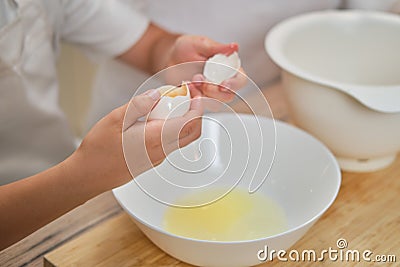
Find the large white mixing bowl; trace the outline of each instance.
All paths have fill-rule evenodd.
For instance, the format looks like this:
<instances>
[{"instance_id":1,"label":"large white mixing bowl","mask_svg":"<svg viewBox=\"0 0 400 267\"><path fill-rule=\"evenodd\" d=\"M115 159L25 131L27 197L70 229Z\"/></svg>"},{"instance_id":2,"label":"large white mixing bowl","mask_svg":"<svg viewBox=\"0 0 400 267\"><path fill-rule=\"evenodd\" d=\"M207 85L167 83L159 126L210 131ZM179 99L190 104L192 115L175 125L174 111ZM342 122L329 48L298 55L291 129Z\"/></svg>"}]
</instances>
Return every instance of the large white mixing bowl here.
<instances>
[{"instance_id":1,"label":"large white mixing bowl","mask_svg":"<svg viewBox=\"0 0 400 267\"><path fill-rule=\"evenodd\" d=\"M376 86L380 88L382 95L387 90L396 86L400 89L400 16L391 14L354 10L352 11L323 11L293 17L275 26L266 38L265 46L272 60L281 67L283 83L295 123L321 140L331 149L337 158L342 169L350 171L371 171L383 168L393 162L400 147L400 113L387 113L375 111L348 94L338 89L344 89L354 87L369 89Z\"/></svg>"}]
</instances>

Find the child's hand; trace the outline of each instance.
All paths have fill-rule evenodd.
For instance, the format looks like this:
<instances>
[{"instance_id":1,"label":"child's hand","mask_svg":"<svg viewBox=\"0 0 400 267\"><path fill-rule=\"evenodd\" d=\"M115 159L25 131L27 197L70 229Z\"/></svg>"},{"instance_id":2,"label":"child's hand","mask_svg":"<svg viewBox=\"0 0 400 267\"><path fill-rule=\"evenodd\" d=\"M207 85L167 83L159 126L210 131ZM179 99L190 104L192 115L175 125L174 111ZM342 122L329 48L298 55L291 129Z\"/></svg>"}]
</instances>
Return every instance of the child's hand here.
<instances>
[{"instance_id":1,"label":"child's hand","mask_svg":"<svg viewBox=\"0 0 400 267\"><path fill-rule=\"evenodd\" d=\"M192 88L191 93L193 97L190 111L182 117L168 120L138 121L139 118L147 115L160 96L157 90L151 90L141 95L134 97L128 104L116 109L97 123L87 135L78 149L72 157L76 163L86 174L85 176L93 178L93 185L103 192L121 185L131 180L131 175L136 176L152 167L161 163L169 153L192 142L201 135L201 116L203 110L199 92Z\"/></svg>"},{"instance_id":2,"label":"child's hand","mask_svg":"<svg viewBox=\"0 0 400 267\"><path fill-rule=\"evenodd\" d=\"M235 43L225 44L219 43L203 36L183 35L178 37L172 47L170 54L170 58L168 62L169 66L184 62L197 61L204 61L218 53L229 55L238 51L238 45ZM219 86L207 83L204 83L205 79L202 74L198 74L193 77L193 82L196 82L197 87L205 96L216 99L223 102L231 102L236 94L234 92L245 86L247 81L243 68L240 68L239 73L233 77L225 81Z\"/></svg>"},{"instance_id":3,"label":"child's hand","mask_svg":"<svg viewBox=\"0 0 400 267\"><path fill-rule=\"evenodd\" d=\"M128 109L128 104L116 109L96 124L84 139L81 145L69 158L55 166L42 172L10 184L0 186L0 213L8 216L0 216L0 251L33 232L58 217L101 193L130 181L132 177L125 162L124 151L130 171L135 176L161 162L167 154L181 146L185 146L200 136L201 128L202 105L199 98L193 99L190 111L183 117L165 121L155 120L148 123L137 121L138 118L147 114L159 97L159 93L153 90L133 98ZM193 89L192 96L198 96L199 92Z\"/></svg>"},{"instance_id":4,"label":"child's hand","mask_svg":"<svg viewBox=\"0 0 400 267\"><path fill-rule=\"evenodd\" d=\"M191 88L191 93L192 97L190 110L182 117L165 120L153 120L145 122L138 122L137 119L150 111L148 104L137 98L133 99L128 109L124 125L123 141L124 153L126 161L132 175L136 176L141 173L162 162L166 156L173 151L190 143L198 138L201 133L201 117L203 110L199 91L195 89Z\"/></svg>"},{"instance_id":5,"label":"child's hand","mask_svg":"<svg viewBox=\"0 0 400 267\"><path fill-rule=\"evenodd\" d=\"M244 68L240 68L237 74L233 77L224 81L219 85L212 84L207 82L205 77L201 74L197 74L193 77L192 81L201 92L207 97L216 99L223 102L229 102L233 100L235 96L235 92L244 87L247 82L247 78L243 69Z\"/></svg>"}]
</instances>

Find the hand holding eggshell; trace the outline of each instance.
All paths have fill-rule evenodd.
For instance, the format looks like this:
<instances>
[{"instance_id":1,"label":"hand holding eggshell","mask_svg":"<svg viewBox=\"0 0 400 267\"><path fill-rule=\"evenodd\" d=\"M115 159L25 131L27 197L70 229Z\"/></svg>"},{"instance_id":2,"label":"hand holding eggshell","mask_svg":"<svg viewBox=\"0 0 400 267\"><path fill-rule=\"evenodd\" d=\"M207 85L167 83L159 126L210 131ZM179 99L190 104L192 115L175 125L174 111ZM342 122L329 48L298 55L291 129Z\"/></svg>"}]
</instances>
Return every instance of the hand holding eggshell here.
<instances>
[{"instance_id":1,"label":"hand holding eggshell","mask_svg":"<svg viewBox=\"0 0 400 267\"><path fill-rule=\"evenodd\" d=\"M237 54L238 48L238 43L233 43L225 44L217 42L204 36L186 35L180 35L169 49L165 57L166 63L161 65L163 68L187 62L199 62L210 61L209 65L216 65L213 61L233 67L234 71L229 70L226 66L219 65L217 72L223 72L223 74L216 74L219 79L215 81L209 74L206 79L199 68L198 72L193 72L190 77L181 78L180 80L185 80L190 79L194 82L196 87L206 96L224 102L232 101L235 96L234 92L245 86L247 79L242 68L240 66L240 61ZM211 67L210 72L214 72L215 67ZM231 73L230 75L227 75L226 70ZM176 80L171 83L175 84Z\"/></svg>"},{"instance_id":2,"label":"hand holding eggshell","mask_svg":"<svg viewBox=\"0 0 400 267\"><path fill-rule=\"evenodd\" d=\"M220 54L216 54L208 59L204 65L203 74L198 74L194 75L193 80L199 90L201 90L205 96L216 99L223 102L231 102L235 96L234 92L240 89L246 85L247 79L241 66L241 62L237 52L233 52L231 55Z\"/></svg>"},{"instance_id":3,"label":"hand holding eggshell","mask_svg":"<svg viewBox=\"0 0 400 267\"><path fill-rule=\"evenodd\" d=\"M185 114L189 111L190 105L190 101L191 97L189 88L188 84L184 83L180 86L166 85L158 88L157 90L161 93L161 97L159 101L150 113L148 117L151 120L156 119L160 119L164 120L183 116Z\"/></svg>"},{"instance_id":4,"label":"hand holding eggshell","mask_svg":"<svg viewBox=\"0 0 400 267\"><path fill-rule=\"evenodd\" d=\"M157 119L144 121L138 119L147 115L156 102L155 95L149 91L141 95L133 97L130 103L120 109L120 117L124 118L122 137L123 139L122 146L126 164L132 177L135 177L147 170L161 163L167 155L177 149L185 146L197 139L201 135L203 107L200 97L200 92L195 89L191 92L194 98L187 102L190 106L188 111L181 116L172 119L162 120ZM177 90L168 90L172 87L172 89L177 89L175 86L164 87L157 89L169 95L180 94L188 88L179 88Z\"/></svg>"}]
</instances>

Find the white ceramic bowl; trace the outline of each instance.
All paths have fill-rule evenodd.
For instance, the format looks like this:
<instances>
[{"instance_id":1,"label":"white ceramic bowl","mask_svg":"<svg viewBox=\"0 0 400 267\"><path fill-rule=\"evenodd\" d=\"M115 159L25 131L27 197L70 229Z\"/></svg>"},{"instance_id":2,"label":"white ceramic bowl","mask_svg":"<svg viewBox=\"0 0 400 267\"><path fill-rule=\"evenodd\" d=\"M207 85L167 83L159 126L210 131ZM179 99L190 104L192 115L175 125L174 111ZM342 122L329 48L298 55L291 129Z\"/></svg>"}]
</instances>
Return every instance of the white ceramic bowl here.
<instances>
[{"instance_id":1,"label":"white ceramic bowl","mask_svg":"<svg viewBox=\"0 0 400 267\"><path fill-rule=\"evenodd\" d=\"M352 10L354 11L323 11L293 17L275 26L266 38L266 49L274 62L282 68L282 79L293 117L297 125L309 132L324 142L335 154L343 170L354 171L371 171L383 168L393 162L400 147L400 113L383 113L372 110L344 92L337 90L338 86L381 86L383 94L385 88L400 85L400 16L375 12Z\"/></svg>"},{"instance_id":2,"label":"white ceramic bowl","mask_svg":"<svg viewBox=\"0 0 400 267\"><path fill-rule=\"evenodd\" d=\"M257 253L267 246L269 250L287 249L303 236L333 202L340 188L341 176L339 167L334 157L326 147L316 139L303 131L284 123L265 118L258 118L248 115L238 115L221 113L203 119L203 132L201 138L183 149L182 154L176 150L160 166L141 175L128 184L113 190L116 199L151 241L167 253L185 262L202 266L246 266L260 264ZM276 201L284 210L288 224L288 230L276 235L255 240L231 242L224 242L197 240L179 236L166 232L162 227L163 216L168 206L161 202L171 202L189 191L160 179L160 175L174 183L186 186L199 186L210 182L209 177L221 177L217 182L208 184L206 188L237 183L233 181L243 175L237 186L247 188L255 170L256 174L254 181L259 184L264 174L269 174L257 193L264 194ZM186 168L208 166L198 173L177 170L170 162ZM189 161L181 165L183 154ZM152 194L157 200L141 190L143 189ZM244 164L248 153L249 158L248 165ZM198 159L197 164L190 161L194 159ZM199 155L199 146L202 151ZM260 163L257 169L258 158ZM244 172L244 166L248 166Z\"/></svg>"}]
</instances>

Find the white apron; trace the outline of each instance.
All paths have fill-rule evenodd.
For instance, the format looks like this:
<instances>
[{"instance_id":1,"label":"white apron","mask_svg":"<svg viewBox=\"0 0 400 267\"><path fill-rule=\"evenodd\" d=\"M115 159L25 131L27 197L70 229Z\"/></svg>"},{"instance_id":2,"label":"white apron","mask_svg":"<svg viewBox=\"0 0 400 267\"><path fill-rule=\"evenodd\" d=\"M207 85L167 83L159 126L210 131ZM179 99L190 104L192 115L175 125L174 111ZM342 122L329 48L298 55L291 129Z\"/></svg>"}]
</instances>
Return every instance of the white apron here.
<instances>
[{"instance_id":1,"label":"white apron","mask_svg":"<svg viewBox=\"0 0 400 267\"><path fill-rule=\"evenodd\" d=\"M57 82L54 48L55 38L41 1L23 0L0 0L8 2L8 13L12 19L0 27L0 185L35 174L58 163L67 157L75 148L72 135L65 118L58 105ZM7 13L2 10L3 16Z\"/></svg>"}]
</instances>

